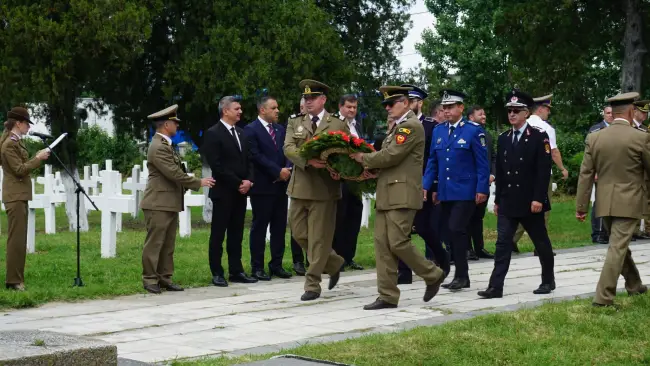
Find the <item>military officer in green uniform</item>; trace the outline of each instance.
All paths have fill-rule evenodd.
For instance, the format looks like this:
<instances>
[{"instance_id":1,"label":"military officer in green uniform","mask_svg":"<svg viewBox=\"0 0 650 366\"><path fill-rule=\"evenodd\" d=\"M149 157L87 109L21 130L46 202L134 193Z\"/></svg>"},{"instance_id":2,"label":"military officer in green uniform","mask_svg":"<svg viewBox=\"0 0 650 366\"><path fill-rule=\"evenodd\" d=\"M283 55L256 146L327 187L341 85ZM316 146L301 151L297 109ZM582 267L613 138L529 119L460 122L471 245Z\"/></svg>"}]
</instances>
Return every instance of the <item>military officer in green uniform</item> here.
<instances>
[{"instance_id":1,"label":"military officer in green uniform","mask_svg":"<svg viewBox=\"0 0 650 366\"><path fill-rule=\"evenodd\" d=\"M331 290L338 282L344 259L332 250L332 244L335 227L337 202L341 197L341 184L337 175L328 172L324 161L314 159L307 161L299 155L300 147L314 136L324 132L341 131L350 134L347 121L331 115L323 108L327 99L326 94L330 88L323 83L313 80L303 80L299 83L308 113L295 115L288 121L284 146L285 156L294 163L294 167L287 191L290 198L289 221L293 237L300 246L306 251L310 265L307 271L304 288L305 292L301 297L302 301L314 300L320 297L321 289L320 285L322 272L330 276L328 288Z\"/></svg>"},{"instance_id":2,"label":"military officer in green uniform","mask_svg":"<svg viewBox=\"0 0 650 366\"><path fill-rule=\"evenodd\" d=\"M646 126L642 123L647 119L648 112L650 112L650 100L634 101L635 111L635 115L633 127L644 132L650 132ZM643 217L644 223L644 230L641 230L641 221L640 221L636 232L633 238L646 239L650 239L650 176L648 171L645 176L646 191L649 195L648 200L648 207Z\"/></svg>"},{"instance_id":3,"label":"military officer in green uniform","mask_svg":"<svg viewBox=\"0 0 650 366\"><path fill-rule=\"evenodd\" d=\"M629 244L636 229L637 224L647 208L647 200L644 177L650 170L650 134L633 128L634 101L640 94L633 92L613 96L608 101L612 107L615 119L608 128L587 134L585 150L579 177L576 200L576 216L579 221L585 221L596 173L598 177L598 184L596 192L596 217L602 217L605 228L609 235L609 247L597 287L593 306L613 306L618 278L622 274L625 279L625 287L630 296L647 292L647 287L643 284L629 248Z\"/></svg>"},{"instance_id":4,"label":"military officer in green uniform","mask_svg":"<svg viewBox=\"0 0 650 366\"><path fill-rule=\"evenodd\" d=\"M32 186L30 173L41 165L43 160L48 159L50 152L44 149L38 152L31 160L22 139L29 130L32 123L27 109L20 107L14 107L7 114L7 120L4 124L4 130L0 139L0 150L2 167L4 176L2 184L2 201L6 207L8 226L8 234L6 250L6 288L18 291L24 291L24 272L26 256L27 238L28 203L32 198Z\"/></svg>"},{"instance_id":5,"label":"military officer in green uniform","mask_svg":"<svg viewBox=\"0 0 650 366\"><path fill-rule=\"evenodd\" d=\"M147 165L149 172L147 184L142 201L140 206L144 213L147 232L142 257L143 272L142 276L144 289L150 293L161 294L161 288L170 291L183 291L182 287L172 282L174 266L173 258L178 221L178 213L184 210L184 194L187 189L197 190L201 187L213 187L215 180L211 177L201 179L189 176L185 171L180 158L172 146L171 138L175 135L180 121L177 117L177 104L148 116L152 120L156 132L152 139L148 149L147 158Z\"/></svg>"},{"instance_id":6,"label":"military officer in green uniform","mask_svg":"<svg viewBox=\"0 0 650 366\"><path fill-rule=\"evenodd\" d=\"M436 295L444 278L444 272L424 257L418 249L411 243L410 236L411 230L416 213L423 205L422 169L425 149L425 131L417 117L409 108L408 93L413 87L383 86L379 89L384 97L383 103L389 115L395 122L390 128L380 150L372 153L355 153L350 156L362 164L368 170L379 169L376 196L375 237L375 247L377 278L379 297L371 304L364 306L364 310L376 310L386 308L396 308L400 294L397 284L397 267L399 258L419 276L423 278L426 284L426 288L423 300L427 302Z\"/></svg>"}]
</instances>

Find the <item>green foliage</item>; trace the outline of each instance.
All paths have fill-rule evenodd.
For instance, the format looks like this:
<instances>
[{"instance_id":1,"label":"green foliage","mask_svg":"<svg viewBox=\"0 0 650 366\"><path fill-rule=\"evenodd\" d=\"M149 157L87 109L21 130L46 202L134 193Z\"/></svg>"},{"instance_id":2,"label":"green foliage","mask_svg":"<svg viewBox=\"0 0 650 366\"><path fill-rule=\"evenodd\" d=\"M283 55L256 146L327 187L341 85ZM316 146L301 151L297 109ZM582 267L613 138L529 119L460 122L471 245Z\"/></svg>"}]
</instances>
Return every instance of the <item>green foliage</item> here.
<instances>
[{"instance_id":1,"label":"green foliage","mask_svg":"<svg viewBox=\"0 0 650 366\"><path fill-rule=\"evenodd\" d=\"M43 140L38 139L28 138L24 138L23 141L28 151L30 157L33 157L39 151L46 147L45 146L42 141ZM42 176L44 171L44 164L40 164L42 165L38 168L33 170L31 173L32 177ZM50 159L45 163L50 164L59 165L54 163L54 157L50 157Z\"/></svg>"},{"instance_id":2,"label":"green foliage","mask_svg":"<svg viewBox=\"0 0 650 366\"><path fill-rule=\"evenodd\" d=\"M182 160L188 163L187 164L188 172L194 173L195 177L201 177L202 163L200 152L192 150L189 150L183 155Z\"/></svg>"},{"instance_id":3,"label":"green foliage","mask_svg":"<svg viewBox=\"0 0 650 366\"><path fill-rule=\"evenodd\" d=\"M572 195L576 193L580 167L582 162L582 158L584 153L584 143L585 135L578 133L558 133L557 137L558 141L558 147L563 157L563 164L570 174L566 181L562 179L562 174L554 164L553 171L554 175L553 180L558 186L558 191Z\"/></svg>"},{"instance_id":4,"label":"green foliage","mask_svg":"<svg viewBox=\"0 0 650 366\"><path fill-rule=\"evenodd\" d=\"M112 137L97 125L79 131L77 142L80 148L78 158L78 163L80 167L95 164L99 164L101 169L105 168L105 160L109 159L113 161L113 169L119 171L124 175L130 175L132 167L136 164L141 164L144 157L140 152L134 139L124 136Z\"/></svg>"}]
</instances>

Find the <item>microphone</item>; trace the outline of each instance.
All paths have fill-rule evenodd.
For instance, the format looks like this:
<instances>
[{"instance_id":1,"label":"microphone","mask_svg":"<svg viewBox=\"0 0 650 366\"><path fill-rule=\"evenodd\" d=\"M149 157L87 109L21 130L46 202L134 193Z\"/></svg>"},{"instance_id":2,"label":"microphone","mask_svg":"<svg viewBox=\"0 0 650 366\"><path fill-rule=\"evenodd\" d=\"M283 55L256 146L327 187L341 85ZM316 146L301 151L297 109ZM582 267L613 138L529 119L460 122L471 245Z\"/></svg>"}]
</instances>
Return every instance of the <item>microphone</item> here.
<instances>
[{"instance_id":1,"label":"microphone","mask_svg":"<svg viewBox=\"0 0 650 366\"><path fill-rule=\"evenodd\" d=\"M54 137L48 134L36 132L34 131L29 131L28 133L29 135L38 137L42 139L53 139Z\"/></svg>"}]
</instances>

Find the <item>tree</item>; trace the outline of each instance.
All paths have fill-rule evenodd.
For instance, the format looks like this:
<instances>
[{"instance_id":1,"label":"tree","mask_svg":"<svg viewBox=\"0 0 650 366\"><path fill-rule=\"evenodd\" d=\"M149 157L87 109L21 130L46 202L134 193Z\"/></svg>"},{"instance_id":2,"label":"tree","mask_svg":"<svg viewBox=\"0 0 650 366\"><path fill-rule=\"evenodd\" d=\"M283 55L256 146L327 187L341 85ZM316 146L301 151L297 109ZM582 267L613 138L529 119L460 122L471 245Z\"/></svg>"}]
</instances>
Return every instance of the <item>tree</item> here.
<instances>
[{"instance_id":1,"label":"tree","mask_svg":"<svg viewBox=\"0 0 650 366\"><path fill-rule=\"evenodd\" d=\"M69 168L78 179L76 160L77 152L76 138L79 125L76 107L78 97L86 90L92 90L97 80L128 67L132 59L143 51L143 44L149 33L149 7L155 4L154 0L137 1L131 0L97 1L85 0L66 1L62 0L36 1L7 0L0 4L0 15L2 30L0 34L0 88L0 99L11 104L46 102L46 121L55 135L68 132L68 137L59 152ZM76 228L74 186L68 176L63 179L67 189L68 199L66 207L71 230ZM81 216L83 229L87 229L87 216Z\"/></svg>"},{"instance_id":2,"label":"tree","mask_svg":"<svg viewBox=\"0 0 650 366\"><path fill-rule=\"evenodd\" d=\"M643 9L642 4L640 0L624 0L624 4L626 24L623 42L624 46L624 55L622 69L621 86L621 90L626 92L633 91L642 91L643 67L643 59L647 51L643 39L643 11L647 11L648 5Z\"/></svg>"}]
</instances>

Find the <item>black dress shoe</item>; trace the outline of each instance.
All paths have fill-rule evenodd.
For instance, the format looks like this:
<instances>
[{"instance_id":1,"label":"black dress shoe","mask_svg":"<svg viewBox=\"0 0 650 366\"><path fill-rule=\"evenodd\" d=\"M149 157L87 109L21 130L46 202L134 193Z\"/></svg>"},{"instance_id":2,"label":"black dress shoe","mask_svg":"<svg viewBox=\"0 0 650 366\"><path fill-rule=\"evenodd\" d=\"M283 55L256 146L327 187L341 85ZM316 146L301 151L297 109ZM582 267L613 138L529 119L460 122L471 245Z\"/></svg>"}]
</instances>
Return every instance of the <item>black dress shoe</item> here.
<instances>
[{"instance_id":1,"label":"black dress shoe","mask_svg":"<svg viewBox=\"0 0 650 366\"><path fill-rule=\"evenodd\" d=\"M534 290L533 293L536 294L548 294L552 292L556 288L555 283L556 282L553 282L549 284L541 284L538 289Z\"/></svg>"},{"instance_id":2,"label":"black dress shoe","mask_svg":"<svg viewBox=\"0 0 650 366\"><path fill-rule=\"evenodd\" d=\"M353 260L346 264L347 267L353 270L364 270L364 267L357 263Z\"/></svg>"},{"instance_id":3,"label":"black dress shoe","mask_svg":"<svg viewBox=\"0 0 650 366\"><path fill-rule=\"evenodd\" d=\"M223 276L215 275L217 276L213 276L212 280L212 284L219 287L228 287L228 284L226 280Z\"/></svg>"},{"instance_id":4,"label":"black dress shoe","mask_svg":"<svg viewBox=\"0 0 650 366\"><path fill-rule=\"evenodd\" d=\"M385 301L379 298L378 298L372 303L364 306L363 309L366 310L377 310L389 308L396 308L397 306L396 304L392 304Z\"/></svg>"},{"instance_id":5,"label":"black dress shoe","mask_svg":"<svg viewBox=\"0 0 650 366\"><path fill-rule=\"evenodd\" d=\"M162 292L160 287L158 284L154 284L152 285L145 285L144 288L147 292L154 294L161 294Z\"/></svg>"},{"instance_id":6,"label":"black dress shoe","mask_svg":"<svg viewBox=\"0 0 650 366\"><path fill-rule=\"evenodd\" d=\"M412 284L412 273L400 272L398 272L397 280L397 284L399 285L404 284Z\"/></svg>"},{"instance_id":7,"label":"black dress shoe","mask_svg":"<svg viewBox=\"0 0 650 366\"><path fill-rule=\"evenodd\" d=\"M330 276L329 279L328 289L331 290L336 286L340 278L340 271Z\"/></svg>"},{"instance_id":8,"label":"black dress shoe","mask_svg":"<svg viewBox=\"0 0 650 366\"><path fill-rule=\"evenodd\" d=\"M252 277L260 281L271 281L271 276L266 274L263 270L257 270L252 272ZM232 282L232 275L231 277L230 276Z\"/></svg>"},{"instance_id":9,"label":"black dress shoe","mask_svg":"<svg viewBox=\"0 0 650 366\"><path fill-rule=\"evenodd\" d=\"M609 240L606 238L598 238L592 241L595 244L609 244Z\"/></svg>"},{"instance_id":10,"label":"black dress shoe","mask_svg":"<svg viewBox=\"0 0 650 366\"><path fill-rule=\"evenodd\" d=\"M642 284L640 288L638 291L634 292L628 292L628 296L633 296L642 295L646 293L647 293L648 289L647 286L643 285Z\"/></svg>"},{"instance_id":11,"label":"black dress shoe","mask_svg":"<svg viewBox=\"0 0 650 366\"><path fill-rule=\"evenodd\" d=\"M432 298L436 296L439 291L441 285L445 278L444 274L434 283L426 286L425 291L423 298L423 301L426 302L430 301Z\"/></svg>"},{"instance_id":12,"label":"black dress shoe","mask_svg":"<svg viewBox=\"0 0 650 366\"><path fill-rule=\"evenodd\" d=\"M470 288L470 280L468 279L462 279L454 278L450 283L442 285L442 287L448 289L452 291L456 291L460 290L464 288Z\"/></svg>"},{"instance_id":13,"label":"black dress shoe","mask_svg":"<svg viewBox=\"0 0 650 366\"><path fill-rule=\"evenodd\" d=\"M478 292L478 296L489 299L494 298L502 298L503 296L503 292L502 290L491 287L490 286L487 290L481 291Z\"/></svg>"},{"instance_id":14,"label":"black dress shoe","mask_svg":"<svg viewBox=\"0 0 650 366\"><path fill-rule=\"evenodd\" d=\"M632 237L631 241L635 241L638 240L634 237Z\"/></svg>"},{"instance_id":15,"label":"black dress shoe","mask_svg":"<svg viewBox=\"0 0 650 366\"><path fill-rule=\"evenodd\" d=\"M287 279L292 277L292 274L288 272L281 267L277 267L279 268L269 268L269 272L270 276L275 276L280 278Z\"/></svg>"},{"instance_id":16,"label":"black dress shoe","mask_svg":"<svg viewBox=\"0 0 650 366\"><path fill-rule=\"evenodd\" d=\"M306 272L306 271L304 263L300 262L298 262L293 264L293 269L295 273L299 276L305 276Z\"/></svg>"},{"instance_id":17,"label":"black dress shoe","mask_svg":"<svg viewBox=\"0 0 650 366\"><path fill-rule=\"evenodd\" d=\"M467 253L467 259L469 260L478 261L479 259L478 255L472 250L469 250Z\"/></svg>"},{"instance_id":18,"label":"black dress shoe","mask_svg":"<svg viewBox=\"0 0 650 366\"><path fill-rule=\"evenodd\" d=\"M494 255L490 253L487 250L483 249L480 252L479 250L478 256L481 258L490 259L494 259Z\"/></svg>"},{"instance_id":19,"label":"black dress shoe","mask_svg":"<svg viewBox=\"0 0 650 366\"><path fill-rule=\"evenodd\" d=\"M314 300L320 297L320 293L318 293L310 291L306 291L301 297L301 301L309 301Z\"/></svg>"},{"instance_id":20,"label":"black dress shoe","mask_svg":"<svg viewBox=\"0 0 650 366\"><path fill-rule=\"evenodd\" d=\"M161 283L160 286L163 289L168 290L166 291L179 292L184 291L184 288L176 284L172 283L167 284L163 283Z\"/></svg>"},{"instance_id":21,"label":"black dress shoe","mask_svg":"<svg viewBox=\"0 0 650 366\"><path fill-rule=\"evenodd\" d=\"M230 274L229 279L230 282L243 283L249 284L258 282L258 279L251 277L247 276L246 274L242 272L243 273Z\"/></svg>"}]
</instances>

